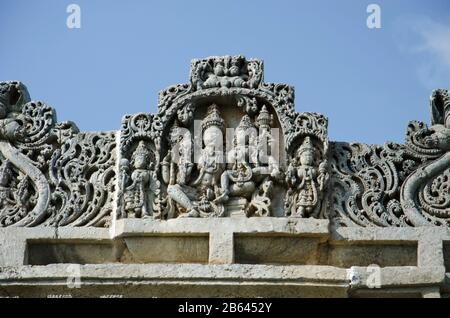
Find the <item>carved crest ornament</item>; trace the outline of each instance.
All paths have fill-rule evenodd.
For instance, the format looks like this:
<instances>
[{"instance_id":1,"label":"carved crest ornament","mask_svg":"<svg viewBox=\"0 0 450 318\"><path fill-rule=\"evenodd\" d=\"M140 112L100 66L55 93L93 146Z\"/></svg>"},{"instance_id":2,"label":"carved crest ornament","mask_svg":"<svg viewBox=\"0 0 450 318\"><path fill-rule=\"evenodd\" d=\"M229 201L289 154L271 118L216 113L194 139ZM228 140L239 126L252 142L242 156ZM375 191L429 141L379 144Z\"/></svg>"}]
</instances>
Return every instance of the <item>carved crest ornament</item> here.
<instances>
[{"instance_id":1,"label":"carved crest ornament","mask_svg":"<svg viewBox=\"0 0 450 318\"><path fill-rule=\"evenodd\" d=\"M263 64L261 60L248 60L239 55L192 60L189 84L174 85L159 93L157 114L139 113L124 116L120 131L100 133L80 132L73 122L57 122L54 109L40 101L31 101L26 88L20 81L0 82L0 227L17 226L80 226L109 227L113 219L133 218L155 220L178 218L260 217L327 218L336 226L369 227L450 226L450 93L442 89L433 91L430 100L431 126L414 120L408 124L404 145L388 142L381 146L358 143L330 142L327 135L327 118L317 113L295 112L294 89L288 85L263 82Z\"/></svg>"}]
</instances>

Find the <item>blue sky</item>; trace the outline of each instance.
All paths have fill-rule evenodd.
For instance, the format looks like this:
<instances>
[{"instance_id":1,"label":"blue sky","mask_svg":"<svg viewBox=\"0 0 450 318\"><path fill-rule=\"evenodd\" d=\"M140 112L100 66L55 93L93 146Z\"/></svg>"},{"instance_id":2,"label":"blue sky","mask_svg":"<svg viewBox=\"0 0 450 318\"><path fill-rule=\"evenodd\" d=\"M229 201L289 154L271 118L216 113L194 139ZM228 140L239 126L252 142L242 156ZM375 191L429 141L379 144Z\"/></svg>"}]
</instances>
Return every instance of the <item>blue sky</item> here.
<instances>
[{"instance_id":1,"label":"blue sky","mask_svg":"<svg viewBox=\"0 0 450 318\"><path fill-rule=\"evenodd\" d=\"M119 130L122 116L127 113L156 112L157 92L170 85L188 81L190 59L215 55L242 55L263 59L265 63L265 82L285 82L296 87L296 110L321 112L329 118L329 136L331 140L382 143L387 140L402 142L408 120L429 121L428 98L433 88L450 88L450 0L421 1L403 0L365 1L361 0L325 1L271 0L224 1L204 0L113 1L101 0L0 0L0 80L21 80L26 84L33 99L42 100L56 108L59 121L72 120L83 130ZM381 6L381 29L370 29L366 27L367 7L371 2ZM73 2L81 7L81 29L68 29L66 8Z\"/></svg>"}]
</instances>

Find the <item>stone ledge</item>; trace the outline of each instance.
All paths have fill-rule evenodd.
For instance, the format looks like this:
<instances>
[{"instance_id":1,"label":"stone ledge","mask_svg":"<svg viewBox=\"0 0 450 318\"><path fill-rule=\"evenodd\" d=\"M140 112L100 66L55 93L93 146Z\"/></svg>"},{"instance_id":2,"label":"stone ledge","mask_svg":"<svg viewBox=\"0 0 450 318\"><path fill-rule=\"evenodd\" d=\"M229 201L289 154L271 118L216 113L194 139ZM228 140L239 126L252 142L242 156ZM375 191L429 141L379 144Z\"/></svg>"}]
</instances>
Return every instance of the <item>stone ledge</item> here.
<instances>
[{"instance_id":1,"label":"stone ledge","mask_svg":"<svg viewBox=\"0 0 450 318\"><path fill-rule=\"evenodd\" d=\"M442 227L417 227L413 228L401 227L389 227L385 228L377 227L368 228L350 227L332 227L330 232L331 234L331 239L337 241L341 240L354 241L376 241L380 242L384 240L387 241L413 241L426 240L432 238L442 240L450 240L450 229Z\"/></svg>"},{"instance_id":2,"label":"stone ledge","mask_svg":"<svg viewBox=\"0 0 450 318\"><path fill-rule=\"evenodd\" d=\"M190 218L172 219L165 221L146 219L125 219L117 220L115 226L112 236L115 237L139 235L169 233L186 234L218 232L247 233L254 233L301 234L305 234L315 236L328 236L329 230L329 220L321 219L315 219L261 217L254 217L252 218Z\"/></svg>"},{"instance_id":3,"label":"stone ledge","mask_svg":"<svg viewBox=\"0 0 450 318\"><path fill-rule=\"evenodd\" d=\"M100 264L96 265L90 264L88 265L79 265L82 280L87 278L91 281L114 280L144 281L172 279L203 281L213 280L238 281L245 278L246 281L269 281L273 282L282 281L302 282L332 283L345 283L347 279L347 273L346 269L329 266L292 266L234 264L224 265L180 264ZM53 280L57 281L68 277L67 267L74 264L52 264L44 266L32 266L4 267L0 268L0 284L10 283L15 281L48 280Z\"/></svg>"},{"instance_id":4,"label":"stone ledge","mask_svg":"<svg viewBox=\"0 0 450 318\"><path fill-rule=\"evenodd\" d=\"M305 297L346 297L348 286L345 270L331 267L301 266L231 265L210 265L162 264L128 265L117 264L80 266L81 278L79 288L67 288L68 264L59 264L44 266L29 266L2 268L0 272L0 296L8 296L47 297L53 295L70 295L74 297L95 297L112 294L127 297Z\"/></svg>"},{"instance_id":5,"label":"stone ledge","mask_svg":"<svg viewBox=\"0 0 450 318\"><path fill-rule=\"evenodd\" d=\"M55 263L78 263L77 258L68 257L52 258L46 263L35 261L27 263L28 255L31 247L37 247L33 255L38 255L40 251L39 246L48 245L49 251L55 255L68 249L76 255L77 251L86 255L89 251L89 245L98 246L103 252L112 254L103 260L97 257L81 258L80 264L110 263L119 260L125 263L159 263L164 262L226 264L239 263L252 263L286 265L328 265L346 268L353 266L367 266L371 263L377 263L381 266L405 266L438 267L448 263L444 250L450 240L449 230L442 228L329 228L329 220L278 218L222 218L220 219L176 219L165 221L134 219L119 220L116 225L118 230L113 232L106 228L61 227L9 228L0 229L0 266L18 266L26 264L41 265ZM192 246L197 257L190 260L185 257L186 252L182 252L190 241L197 243ZM270 249L280 260L264 257ZM312 258L296 252L297 246ZM151 255L164 255L170 253L163 259ZM117 253L124 254L116 259ZM290 258L285 255L289 249ZM170 243L166 249L166 243Z\"/></svg>"},{"instance_id":6,"label":"stone ledge","mask_svg":"<svg viewBox=\"0 0 450 318\"><path fill-rule=\"evenodd\" d=\"M443 284L444 276L443 268L391 267L381 269L381 287L376 289L370 288L365 282L367 278L367 267L355 267L345 269L328 266L287 266L235 264L227 265L173 264L119 264L79 265L80 280L78 288L67 288L69 272L68 267L74 264L53 264L45 266L0 267L0 296L12 296L45 297L53 295L71 295L75 297L94 297L113 294L128 297L152 296L157 297L328 297L342 297L376 294L406 294L425 295L430 288L434 290Z\"/></svg>"},{"instance_id":7,"label":"stone ledge","mask_svg":"<svg viewBox=\"0 0 450 318\"><path fill-rule=\"evenodd\" d=\"M430 267L424 268L409 266L402 267L388 267L380 268L380 276L379 280L382 287L386 288L402 286L402 287L417 286L442 285L445 278L445 269L443 266L437 267ZM370 288L369 284L374 283L370 276L375 272L368 267L360 267L354 266L348 269L348 274L351 281L351 285L352 289L357 288Z\"/></svg>"}]
</instances>

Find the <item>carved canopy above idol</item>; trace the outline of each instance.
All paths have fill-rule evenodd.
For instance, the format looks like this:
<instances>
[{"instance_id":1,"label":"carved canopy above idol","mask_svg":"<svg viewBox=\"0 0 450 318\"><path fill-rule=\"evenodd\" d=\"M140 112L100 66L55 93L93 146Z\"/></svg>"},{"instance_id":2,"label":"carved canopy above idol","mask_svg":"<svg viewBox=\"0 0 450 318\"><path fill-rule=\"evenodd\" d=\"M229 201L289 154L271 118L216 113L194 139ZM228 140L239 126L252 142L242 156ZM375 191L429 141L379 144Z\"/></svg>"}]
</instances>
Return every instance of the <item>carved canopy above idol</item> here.
<instances>
[{"instance_id":1,"label":"carved canopy above idol","mask_svg":"<svg viewBox=\"0 0 450 318\"><path fill-rule=\"evenodd\" d=\"M240 55L193 60L191 67L189 84L171 86L159 94L157 114L141 113L124 116L120 132L81 133L72 122L57 123L55 110L42 102L30 100L26 87L21 82L0 82L0 226L109 226L113 218L144 218L165 220L174 218L237 217L265 217L328 218L337 226L450 226L450 99L448 90L434 90L430 100L432 127L414 120L408 125L405 144L387 143L383 146L327 141L327 118L318 113L296 113L294 106L294 91L291 85L264 83L262 60L247 60Z\"/></svg>"},{"instance_id":2,"label":"carved canopy above idol","mask_svg":"<svg viewBox=\"0 0 450 318\"><path fill-rule=\"evenodd\" d=\"M183 217L251 217L262 216L323 217L322 205L329 175L326 157L328 147L326 118L319 114L311 113L297 114L294 109L294 91L292 87L282 84L263 83L263 65L261 60L247 60L241 56L224 56L192 61L190 84L172 86L160 93L157 115L141 114L125 117L121 134L121 186L119 208L119 217L150 217L164 219ZM134 158L145 151L150 159L137 161L143 163L138 166Z\"/></svg>"}]
</instances>

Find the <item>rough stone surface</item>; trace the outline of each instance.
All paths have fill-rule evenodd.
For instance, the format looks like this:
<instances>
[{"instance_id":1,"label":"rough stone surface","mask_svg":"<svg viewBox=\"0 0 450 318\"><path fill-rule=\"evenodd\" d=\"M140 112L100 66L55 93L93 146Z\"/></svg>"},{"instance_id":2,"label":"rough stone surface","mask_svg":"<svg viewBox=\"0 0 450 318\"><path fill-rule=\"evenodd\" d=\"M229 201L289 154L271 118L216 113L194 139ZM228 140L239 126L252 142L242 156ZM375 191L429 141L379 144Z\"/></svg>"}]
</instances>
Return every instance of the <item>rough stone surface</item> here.
<instances>
[{"instance_id":1,"label":"rough stone surface","mask_svg":"<svg viewBox=\"0 0 450 318\"><path fill-rule=\"evenodd\" d=\"M56 295L89 296L115 295L146 297L205 297L449 297L450 282L450 94L444 88L433 91L430 100L431 126L414 120L407 125L404 145L388 142L382 146L329 141L327 133L328 119L321 114L295 111L293 86L263 82L263 61L246 59L242 56L226 56L192 60L189 83L171 86L159 93L157 113L126 114L117 132L81 133L73 122L57 122L55 110L41 101L32 101L25 86L18 81L0 82L0 296L45 296Z\"/></svg>"}]
</instances>

